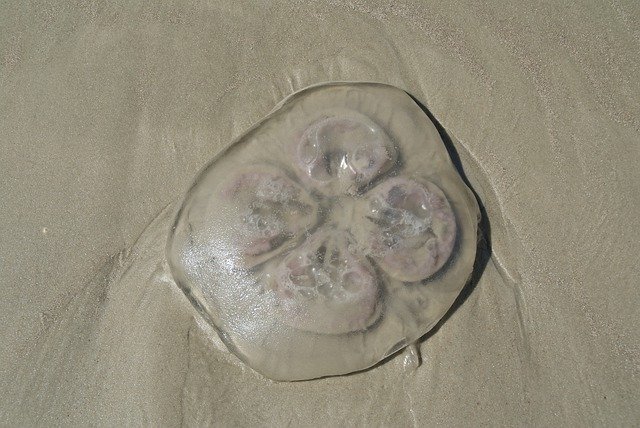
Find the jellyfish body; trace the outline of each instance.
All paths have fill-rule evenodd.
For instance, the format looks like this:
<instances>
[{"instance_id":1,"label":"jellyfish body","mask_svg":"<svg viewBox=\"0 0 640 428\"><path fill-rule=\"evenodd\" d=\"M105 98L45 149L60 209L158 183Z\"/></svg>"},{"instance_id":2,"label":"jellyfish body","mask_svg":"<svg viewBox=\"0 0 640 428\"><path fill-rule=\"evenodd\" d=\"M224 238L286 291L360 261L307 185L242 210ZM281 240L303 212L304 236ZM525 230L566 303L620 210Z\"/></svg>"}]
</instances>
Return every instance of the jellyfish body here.
<instances>
[{"instance_id":1,"label":"jellyfish body","mask_svg":"<svg viewBox=\"0 0 640 428\"><path fill-rule=\"evenodd\" d=\"M321 84L293 95L201 172L183 202L167 246L167 256L175 281L238 357L260 373L277 380L299 380L347 373L367 368L425 334L445 314L471 274L475 256L478 214L477 202L456 171L435 128L410 97L398 89L382 84Z\"/></svg>"}]
</instances>

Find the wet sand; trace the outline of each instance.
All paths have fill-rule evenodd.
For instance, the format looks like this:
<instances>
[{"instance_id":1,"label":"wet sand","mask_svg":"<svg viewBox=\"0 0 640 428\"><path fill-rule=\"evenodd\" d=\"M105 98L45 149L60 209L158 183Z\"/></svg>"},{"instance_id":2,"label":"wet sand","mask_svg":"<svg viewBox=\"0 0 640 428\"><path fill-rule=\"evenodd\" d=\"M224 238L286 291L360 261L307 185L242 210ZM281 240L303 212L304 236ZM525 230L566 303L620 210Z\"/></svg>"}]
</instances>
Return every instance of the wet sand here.
<instances>
[{"instance_id":1,"label":"wet sand","mask_svg":"<svg viewBox=\"0 0 640 428\"><path fill-rule=\"evenodd\" d=\"M634 2L572 2L561 5L531 5L527 2L408 2L275 2L257 7L253 2L222 1L140 6L123 3L5 4L0 21L0 114L2 220L0 326L0 423L11 425L280 425L634 425L640 418L640 335L638 331L639 173L640 9ZM162 270L165 226L197 171L285 97L304 87L326 81L373 81L397 85L419 100L438 122L484 208L486 237L476 275L444 322L421 342L422 366L407 374L401 354L372 369L352 375L297 383L272 383L241 364L228 352Z\"/></svg>"}]
</instances>

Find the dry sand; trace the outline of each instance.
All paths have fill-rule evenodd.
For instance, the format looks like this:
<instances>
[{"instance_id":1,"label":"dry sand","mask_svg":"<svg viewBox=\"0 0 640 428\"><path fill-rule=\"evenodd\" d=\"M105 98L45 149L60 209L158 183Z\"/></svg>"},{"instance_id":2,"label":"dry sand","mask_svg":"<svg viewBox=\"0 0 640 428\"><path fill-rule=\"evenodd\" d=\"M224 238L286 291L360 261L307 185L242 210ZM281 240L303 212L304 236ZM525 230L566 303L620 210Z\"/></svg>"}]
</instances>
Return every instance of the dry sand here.
<instances>
[{"instance_id":1,"label":"dry sand","mask_svg":"<svg viewBox=\"0 0 640 428\"><path fill-rule=\"evenodd\" d=\"M640 174L640 6L632 0L554 2L534 5L527 1L377 2L241 2L229 1L150 5L119 2L15 2L0 5L0 175L2 238L0 249L0 425L314 425L637 425L640 421L640 313L638 309ZM272 383L246 368L221 347L168 277L161 275L165 227L196 171L289 94L311 84L336 80L385 82L403 88L425 104L450 135L470 181L482 200L491 226L491 258L445 322L420 345L424 363L412 373L403 371L403 354L360 374L299 383Z\"/></svg>"}]
</instances>

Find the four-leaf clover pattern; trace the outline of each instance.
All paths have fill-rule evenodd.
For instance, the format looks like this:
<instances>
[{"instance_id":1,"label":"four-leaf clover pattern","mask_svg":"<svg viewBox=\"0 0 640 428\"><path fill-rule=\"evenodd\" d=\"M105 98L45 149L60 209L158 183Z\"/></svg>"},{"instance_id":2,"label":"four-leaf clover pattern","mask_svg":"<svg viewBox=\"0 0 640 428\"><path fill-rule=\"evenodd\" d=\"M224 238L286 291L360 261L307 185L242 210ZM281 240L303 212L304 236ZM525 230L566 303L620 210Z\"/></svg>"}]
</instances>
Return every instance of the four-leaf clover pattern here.
<instances>
[{"instance_id":1,"label":"four-leaf clover pattern","mask_svg":"<svg viewBox=\"0 0 640 428\"><path fill-rule=\"evenodd\" d=\"M244 269L262 269L261 282L265 292L275 293L283 322L293 328L320 334L342 334L366 329L375 323L381 313L380 302L387 280L411 283L424 281L440 270L451 255L456 238L456 220L449 202L438 185L421 178L403 175L400 160L403 155L385 131L367 116L354 112L322 117L309 125L298 139L292 142L284 167L273 164L259 163L240 169L226 179L221 191L222 197L235 204L241 224L235 236L234 247L239 255L238 266Z\"/></svg>"}]
</instances>

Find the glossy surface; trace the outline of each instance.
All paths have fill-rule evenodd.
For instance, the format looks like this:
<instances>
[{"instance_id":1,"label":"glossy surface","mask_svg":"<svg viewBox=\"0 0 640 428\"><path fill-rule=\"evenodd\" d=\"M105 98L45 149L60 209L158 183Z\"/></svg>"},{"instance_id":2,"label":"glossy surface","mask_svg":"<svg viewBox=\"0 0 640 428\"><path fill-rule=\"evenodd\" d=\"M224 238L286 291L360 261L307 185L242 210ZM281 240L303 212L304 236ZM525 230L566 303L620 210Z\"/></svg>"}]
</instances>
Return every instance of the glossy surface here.
<instances>
[{"instance_id":1,"label":"glossy surface","mask_svg":"<svg viewBox=\"0 0 640 428\"><path fill-rule=\"evenodd\" d=\"M472 272L476 246L478 204L457 174L433 125L411 98L397 88L376 84L332 84L308 88L290 97L201 172L185 198L168 243L167 254L173 277L201 314L214 325L229 348L254 369L271 378L281 380L299 380L346 373L367 368L425 334L446 313Z\"/></svg>"}]
</instances>

